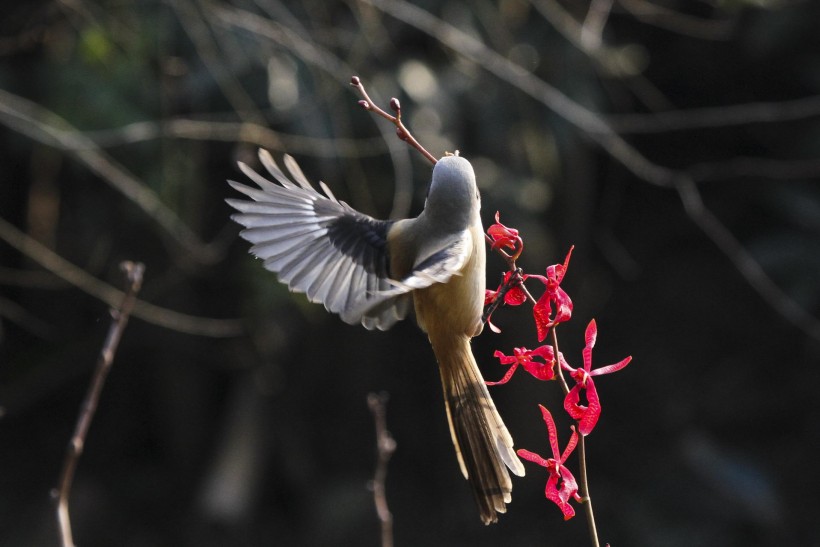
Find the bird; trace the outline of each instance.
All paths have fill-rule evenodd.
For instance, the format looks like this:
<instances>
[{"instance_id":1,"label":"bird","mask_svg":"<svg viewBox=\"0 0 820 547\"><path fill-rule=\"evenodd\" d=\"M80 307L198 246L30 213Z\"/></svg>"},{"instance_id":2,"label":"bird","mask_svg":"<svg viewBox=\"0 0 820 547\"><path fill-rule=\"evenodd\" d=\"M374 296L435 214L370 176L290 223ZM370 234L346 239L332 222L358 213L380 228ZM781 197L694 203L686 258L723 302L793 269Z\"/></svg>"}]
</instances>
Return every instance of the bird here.
<instances>
[{"instance_id":1,"label":"bird","mask_svg":"<svg viewBox=\"0 0 820 547\"><path fill-rule=\"evenodd\" d=\"M326 184L319 182L322 194L312 186L293 157L284 154L283 162L289 176L282 171L267 150L259 149L259 161L273 180L261 175L241 161L238 167L257 187L230 180L229 185L249 199L228 198L227 203L238 211L230 217L244 228L239 235L252 244L250 251L292 291L304 293L311 302L320 303L350 325L362 324L367 329L387 330L414 309L417 324L427 335L440 370L446 414L460 470L471 486L483 524L495 523L511 501L512 482L508 470L521 477L525 470L513 447L513 441L489 393L471 348L471 338L481 333L485 285L486 244L480 216L481 200L472 164L456 152L444 156L434 164L424 208L417 217L399 220L378 220L360 212L336 198Z\"/></svg>"}]
</instances>

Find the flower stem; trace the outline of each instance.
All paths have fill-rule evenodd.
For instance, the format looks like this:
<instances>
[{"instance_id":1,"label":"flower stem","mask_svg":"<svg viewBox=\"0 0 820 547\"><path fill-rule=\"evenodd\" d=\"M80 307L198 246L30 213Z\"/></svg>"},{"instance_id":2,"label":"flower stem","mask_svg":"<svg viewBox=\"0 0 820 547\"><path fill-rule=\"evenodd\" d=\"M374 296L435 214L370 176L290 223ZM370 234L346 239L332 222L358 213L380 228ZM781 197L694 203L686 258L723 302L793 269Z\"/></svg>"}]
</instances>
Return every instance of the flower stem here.
<instances>
[{"instance_id":1,"label":"flower stem","mask_svg":"<svg viewBox=\"0 0 820 547\"><path fill-rule=\"evenodd\" d=\"M583 501L591 542L594 547L600 547L595 520L590 492L588 484L586 459L585 442L585 436L579 434L578 439L578 449L580 480L579 488L581 497ZM557 325L552 328L553 348L556 361L556 374L560 381L565 397L569 392L569 388L565 380L560 362L557 334Z\"/></svg>"},{"instance_id":2,"label":"flower stem","mask_svg":"<svg viewBox=\"0 0 820 547\"><path fill-rule=\"evenodd\" d=\"M555 361L556 373L562 387L565 397L569 392L569 387L563 375L563 371L560 362L560 355L557 336L557 325L554 325L551 330L553 341L553 348Z\"/></svg>"},{"instance_id":3,"label":"flower stem","mask_svg":"<svg viewBox=\"0 0 820 547\"><path fill-rule=\"evenodd\" d=\"M585 435L579 435L578 449L580 476L580 494L583 499L584 506L590 538L593 547L600 547L591 497L588 486L587 471L585 452Z\"/></svg>"}]
</instances>

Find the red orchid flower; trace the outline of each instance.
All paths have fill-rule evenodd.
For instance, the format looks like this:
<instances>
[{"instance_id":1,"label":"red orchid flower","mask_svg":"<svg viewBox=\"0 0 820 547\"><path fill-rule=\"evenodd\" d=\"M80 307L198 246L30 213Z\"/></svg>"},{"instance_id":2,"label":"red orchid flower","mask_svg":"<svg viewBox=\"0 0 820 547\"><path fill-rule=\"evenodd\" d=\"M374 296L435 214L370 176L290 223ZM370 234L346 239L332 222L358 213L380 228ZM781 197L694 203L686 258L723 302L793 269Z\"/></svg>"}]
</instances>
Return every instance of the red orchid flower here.
<instances>
[{"instance_id":1,"label":"red orchid flower","mask_svg":"<svg viewBox=\"0 0 820 547\"><path fill-rule=\"evenodd\" d=\"M537 279L545 285L546 289L533 308L533 313L539 342L544 340L548 334L549 328L559 323L567 321L571 318L573 304L568 294L559 286L565 276L574 246L572 246L567 254L563 263L549 266L546 270L547 276L529 275L528 277ZM553 317L553 302L555 306L555 314Z\"/></svg>"},{"instance_id":2,"label":"red orchid flower","mask_svg":"<svg viewBox=\"0 0 820 547\"><path fill-rule=\"evenodd\" d=\"M519 365L537 379L546 381L553 379L555 374L554 367L555 362L553 348L545 345L532 350L525 348L514 348L514 352L512 356L505 355L500 351L495 351L494 356L499 359L502 365L512 365L501 380L494 382L484 382L489 386L504 384L508 382ZM535 360L535 358L543 359L543 363Z\"/></svg>"},{"instance_id":3,"label":"red orchid flower","mask_svg":"<svg viewBox=\"0 0 820 547\"><path fill-rule=\"evenodd\" d=\"M520 237L517 229L507 227L500 223L500 213L497 211L495 215L495 223L488 228L487 233L492 240L491 249L496 250L507 247L513 251L512 257L513 261L517 259L523 250L523 241Z\"/></svg>"},{"instance_id":4,"label":"red orchid flower","mask_svg":"<svg viewBox=\"0 0 820 547\"><path fill-rule=\"evenodd\" d=\"M555 503L561 509L565 520L572 518L576 513L569 503L570 497L581 503L582 499L578 494L578 485L573 475L563 464L575 448L578 441L578 434L573 427L573 431L569 441L563 453L559 451L556 426L550 413L544 406L539 405L548 430L549 441L553 456L552 458L546 459L537 454L521 448L516 452L520 457L546 468L549 474L545 492L546 498Z\"/></svg>"},{"instance_id":5,"label":"red orchid flower","mask_svg":"<svg viewBox=\"0 0 820 547\"><path fill-rule=\"evenodd\" d=\"M502 331L490 321L492 313L498 306L496 302L499 297L503 294L503 303L513 306L519 305L523 303L527 300L527 295L522 286L523 282L529 277L527 274L521 274L520 271L510 270L505 273L502 282L496 290L485 290L484 306L496 305L489 312L485 320L493 332L499 333Z\"/></svg>"},{"instance_id":6,"label":"red orchid flower","mask_svg":"<svg viewBox=\"0 0 820 547\"><path fill-rule=\"evenodd\" d=\"M564 407L571 417L578 421L578 429L580 434L586 436L593 430L600 416L601 406L595 385L592 377L611 373L619 370L628 365L632 358L630 356L614 364L592 370L592 351L597 338L597 326L594 318L587 327L585 334L585 348L583 352L583 368L574 369L560 358L560 365L569 372L571 377L576 381L576 385L569 391L564 401ZM585 396L588 405L580 404L582 392Z\"/></svg>"}]
</instances>

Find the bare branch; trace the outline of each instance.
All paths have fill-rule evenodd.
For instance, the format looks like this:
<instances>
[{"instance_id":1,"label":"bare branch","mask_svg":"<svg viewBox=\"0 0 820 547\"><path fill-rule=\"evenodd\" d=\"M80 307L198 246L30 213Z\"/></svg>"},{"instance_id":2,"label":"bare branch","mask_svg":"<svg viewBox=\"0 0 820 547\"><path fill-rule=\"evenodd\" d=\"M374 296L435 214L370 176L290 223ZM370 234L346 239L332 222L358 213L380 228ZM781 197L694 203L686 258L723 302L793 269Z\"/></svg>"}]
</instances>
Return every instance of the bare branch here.
<instances>
[{"instance_id":1,"label":"bare branch","mask_svg":"<svg viewBox=\"0 0 820 547\"><path fill-rule=\"evenodd\" d=\"M193 2L186 0L177 0L169 3L176 11L180 24L194 45L200 58L239 117L245 121L264 126L265 120L253 101L230 70L222 60L223 56L216 45L203 16L198 12L197 7ZM199 6L207 11L207 7Z\"/></svg>"},{"instance_id":2,"label":"bare branch","mask_svg":"<svg viewBox=\"0 0 820 547\"><path fill-rule=\"evenodd\" d=\"M614 0L591 0L589 9L581 30L581 42L585 47L585 49L597 49L603 43L602 34L610 13L612 6Z\"/></svg>"},{"instance_id":3,"label":"bare branch","mask_svg":"<svg viewBox=\"0 0 820 547\"><path fill-rule=\"evenodd\" d=\"M0 217L0 238L19 251L61 279L114 308L124 297L123 292L99 280L60 256L25 234ZM138 299L134 304L133 315L147 322L179 332L196 335L216 337L231 337L240 335L244 332L241 321L236 319L218 319L193 316L157 306Z\"/></svg>"},{"instance_id":4,"label":"bare branch","mask_svg":"<svg viewBox=\"0 0 820 547\"><path fill-rule=\"evenodd\" d=\"M679 174L670 169L653 163L613 130L601 116L585 108L554 87L485 45L484 43L418 7L403 0L364 0L404 22L430 35L499 78L545 105L596 142L608 153L639 178L656 186L671 188Z\"/></svg>"},{"instance_id":5,"label":"bare branch","mask_svg":"<svg viewBox=\"0 0 820 547\"><path fill-rule=\"evenodd\" d=\"M651 2L643 0L618 0L619 4L637 19L645 23L676 33L700 39L717 41L728 40L731 36L736 24L736 19L709 19L696 17L672 10Z\"/></svg>"},{"instance_id":6,"label":"bare branch","mask_svg":"<svg viewBox=\"0 0 820 547\"><path fill-rule=\"evenodd\" d=\"M700 163L689 166L686 170L694 181L698 182L734 178L782 180L791 180L805 178L820 178L820 159L791 160L751 157L736 157L724 161Z\"/></svg>"},{"instance_id":7,"label":"bare branch","mask_svg":"<svg viewBox=\"0 0 820 547\"><path fill-rule=\"evenodd\" d=\"M127 289L118 305L110 309L112 321L98 359L96 369L83 402L73 434L66 453L57 491L57 515L63 547L74 547L68 508L69 497L75 471L83 450L85 441L99 401L106 378L112 366L115 354L142 284L144 265L140 263L124 262L120 265L127 278Z\"/></svg>"},{"instance_id":8,"label":"bare branch","mask_svg":"<svg viewBox=\"0 0 820 547\"><path fill-rule=\"evenodd\" d=\"M139 207L173 238L183 253L192 257L200 263L213 263L222 258L228 240L218 245L204 243L174 212L163 203L155 193L111 158L94 143L60 116L26 99L0 89L0 123L41 143L69 152L78 160Z\"/></svg>"},{"instance_id":9,"label":"bare branch","mask_svg":"<svg viewBox=\"0 0 820 547\"><path fill-rule=\"evenodd\" d=\"M682 179L676 186L687 215L732 262L736 268L758 294L783 317L807 334L820 341L820 321L800 306L769 277L758 262L731 232L714 214L705 207L695 183L689 179Z\"/></svg>"},{"instance_id":10,"label":"bare branch","mask_svg":"<svg viewBox=\"0 0 820 547\"><path fill-rule=\"evenodd\" d=\"M820 321L800 307L798 303L776 285L738 240L731 233L703 204L696 183L688 174L653 163L619 135L601 116L583 107L557 89L488 47L480 41L405 0L364 0L402 21L427 33L465 57L480 65L486 70L539 101L589 137L611 156L641 180L653 185L678 190L685 210L691 219L733 263L740 273L769 305L794 325L813 338L820 340Z\"/></svg>"},{"instance_id":11,"label":"bare branch","mask_svg":"<svg viewBox=\"0 0 820 547\"><path fill-rule=\"evenodd\" d=\"M183 139L249 143L270 150L287 151L293 154L326 158L345 157L367 157L381 155L388 151L384 138L376 137L356 139L336 138L321 138L302 135L285 134L255 123L175 118L166 120L136 122L117 128L85 132L85 136L98 146L105 148L161 138L178 138Z\"/></svg>"},{"instance_id":12,"label":"bare branch","mask_svg":"<svg viewBox=\"0 0 820 547\"><path fill-rule=\"evenodd\" d=\"M345 86L349 85L350 77L355 71L343 60L300 35L286 26L262 17L250 12L234 8L226 8L215 5L210 11L218 22L248 31L270 40L290 50L303 61L311 64L326 72L336 81ZM412 173L409 151L392 137L390 130L382 124L376 123L376 127L381 133L388 148L394 168L395 191L391 217L406 217L413 196Z\"/></svg>"},{"instance_id":13,"label":"bare branch","mask_svg":"<svg viewBox=\"0 0 820 547\"><path fill-rule=\"evenodd\" d=\"M364 100L359 101L359 105L366 110L374 113L386 119L395 125L397 137L417 150L424 156L434 165L437 163L437 159L420 144L413 136L403 123L401 119L401 108L400 103L397 98L392 98L390 102L391 109L395 112L395 116L391 115L375 104L369 96L363 84L358 76L353 76L350 82L351 86L355 87L362 96Z\"/></svg>"},{"instance_id":14,"label":"bare branch","mask_svg":"<svg viewBox=\"0 0 820 547\"><path fill-rule=\"evenodd\" d=\"M772 102L758 102L712 107L674 110L649 114L619 114L607 115L606 119L612 129L620 134L641 134L723 127L738 125L749 125L757 123L774 123L800 120L820 116L820 94L788 101Z\"/></svg>"},{"instance_id":15,"label":"bare branch","mask_svg":"<svg viewBox=\"0 0 820 547\"><path fill-rule=\"evenodd\" d=\"M371 483L376 510L381 526L381 547L393 547L393 532L392 528L393 518L388 506L386 496L386 480L388 463L393 453L396 449L396 443L387 428L386 421L386 407L389 396L385 393L378 394L370 393L367 399L369 408L374 417L376 432L377 462L374 477Z\"/></svg>"}]
</instances>

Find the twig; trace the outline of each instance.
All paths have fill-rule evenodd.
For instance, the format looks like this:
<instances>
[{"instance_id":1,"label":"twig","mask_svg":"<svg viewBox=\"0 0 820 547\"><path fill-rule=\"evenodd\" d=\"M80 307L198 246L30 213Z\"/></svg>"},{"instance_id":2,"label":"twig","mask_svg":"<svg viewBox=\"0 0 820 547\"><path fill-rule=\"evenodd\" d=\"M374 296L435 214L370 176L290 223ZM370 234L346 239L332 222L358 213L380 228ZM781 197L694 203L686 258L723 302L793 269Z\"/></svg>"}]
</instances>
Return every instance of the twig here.
<instances>
[{"instance_id":1,"label":"twig","mask_svg":"<svg viewBox=\"0 0 820 547\"><path fill-rule=\"evenodd\" d=\"M754 124L780 123L820 116L820 95L812 95L797 99L774 102L761 101L715 107L703 107L672 110L647 114L608 114L605 119L612 129L620 134L644 134L714 128L723 128L731 126L746 126Z\"/></svg>"},{"instance_id":2,"label":"twig","mask_svg":"<svg viewBox=\"0 0 820 547\"><path fill-rule=\"evenodd\" d=\"M489 72L545 105L594 141L606 152L639 179L654 186L677 190L687 215L724 254L731 259L738 271L757 292L764 301L807 335L820 341L820 320L801 307L796 300L776 285L751 254L730 231L703 205L698 187L689 174L654 163L628 142L600 115L587 109L554 87L503 56L482 42L405 0L363 0L400 20L430 35L467 58L480 65Z\"/></svg>"},{"instance_id":3,"label":"twig","mask_svg":"<svg viewBox=\"0 0 820 547\"><path fill-rule=\"evenodd\" d=\"M67 152L141 209L174 240L181 252L201 263L212 264L223 258L230 239L215 243L206 243L166 205L160 199L158 195L108 155L80 131L63 118L38 104L4 90L0 88L0 123L34 140Z\"/></svg>"},{"instance_id":4,"label":"twig","mask_svg":"<svg viewBox=\"0 0 820 547\"><path fill-rule=\"evenodd\" d=\"M107 375L111 368L116 351L131 312L136 301L136 296L141 288L144 270L144 264L127 261L119 265L126 274L128 284L127 289L119 306L110 310L112 321L98 359L96 368L80 411L74 432L66 452L57 492L57 515L63 547L74 547L68 508L68 501L75 470L82 454L88 431L94 416Z\"/></svg>"},{"instance_id":5,"label":"twig","mask_svg":"<svg viewBox=\"0 0 820 547\"><path fill-rule=\"evenodd\" d=\"M388 149L383 137L370 137L358 139L312 137L308 135L286 134L258 124L209 119L177 118L135 122L116 128L84 132L84 135L101 148L105 148L164 138L172 138L232 142L240 141L250 143L271 150L287 151L292 154L329 158L344 157L370 157L384 154Z\"/></svg>"},{"instance_id":6,"label":"twig","mask_svg":"<svg viewBox=\"0 0 820 547\"><path fill-rule=\"evenodd\" d=\"M231 7L224 7L214 3L206 14L216 18L217 22L237 28L267 39L289 50L301 60L326 72L334 80L345 86L350 82L349 75L354 71L345 60L335 55L330 51L319 46L315 41L306 39L305 35L288 26L250 12ZM394 167L395 190L391 218L405 218L408 214L413 196L412 168L409 151L403 146L388 136L389 129L383 124L376 124L378 130L383 136Z\"/></svg>"},{"instance_id":7,"label":"twig","mask_svg":"<svg viewBox=\"0 0 820 547\"><path fill-rule=\"evenodd\" d=\"M0 217L0 238L59 278L113 307L123 298L123 292L99 280L81 268L69 262L56 253L22 232ZM178 332L196 335L219 337L239 336L244 330L239 319L221 319L195 316L160 307L138 299L134 306L133 315L147 322Z\"/></svg>"},{"instance_id":8,"label":"twig","mask_svg":"<svg viewBox=\"0 0 820 547\"><path fill-rule=\"evenodd\" d=\"M393 547L393 518L387 503L385 483L386 479L388 462L396 448L396 443L387 428L386 421L386 406L389 396L385 393L378 394L370 393L367 399L369 408L374 417L376 433L377 461L374 477L370 484L370 488L373 492L376 510L381 526L381 547Z\"/></svg>"},{"instance_id":9,"label":"twig","mask_svg":"<svg viewBox=\"0 0 820 547\"><path fill-rule=\"evenodd\" d=\"M201 5L197 6L193 1L177 1L170 3L171 7L176 10L178 20L182 28L190 39L200 58L226 99L240 118L246 122L252 122L259 125L265 125L265 117L260 113L253 100L240 83L231 69L231 64L224 61L219 49L204 17L200 15L199 10L205 10L209 7Z\"/></svg>"},{"instance_id":10,"label":"twig","mask_svg":"<svg viewBox=\"0 0 820 547\"><path fill-rule=\"evenodd\" d=\"M437 159L422 146L412 135L401 120L401 108L399 100L395 98L390 99L390 108L397 114L394 116L388 113L379 107L371 100L358 76L353 76L350 82L351 86L355 87L363 97L363 100L359 101L359 105L366 110L374 113L388 120L396 126L396 133L399 139L409 144L417 150L423 155L434 165L437 163Z\"/></svg>"}]
</instances>

